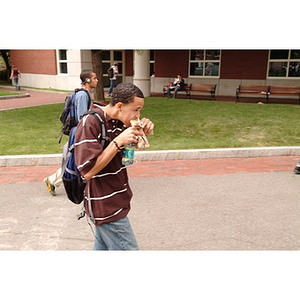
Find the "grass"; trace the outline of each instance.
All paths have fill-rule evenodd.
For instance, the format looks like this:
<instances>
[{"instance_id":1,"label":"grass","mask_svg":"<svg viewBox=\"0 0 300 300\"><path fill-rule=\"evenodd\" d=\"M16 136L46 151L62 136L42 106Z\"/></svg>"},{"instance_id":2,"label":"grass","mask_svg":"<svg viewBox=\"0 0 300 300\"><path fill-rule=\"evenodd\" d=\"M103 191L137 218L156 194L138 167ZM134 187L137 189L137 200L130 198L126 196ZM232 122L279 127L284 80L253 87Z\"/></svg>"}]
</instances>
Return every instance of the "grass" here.
<instances>
[{"instance_id":1,"label":"grass","mask_svg":"<svg viewBox=\"0 0 300 300\"><path fill-rule=\"evenodd\" d=\"M49 105L12 110L0 111L0 122L2 130L0 132L0 155L10 155L33 154L40 154L61 153L64 144L67 140L66 135L60 145L58 142L58 137L60 133L61 123L60 125L59 116L63 108L63 104L59 104L57 105Z\"/></svg>"},{"instance_id":2,"label":"grass","mask_svg":"<svg viewBox=\"0 0 300 300\"><path fill-rule=\"evenodd\" d=\"M57 89L53 88L39 88L27 86L22 86L22 89L27 89L36 90L45 91L60 92L67 92L72 93L74 90Z\"/></svg>"},{"instance_id":3,"label":"grass","mask_svg":"<svg viewBox=\"0 0 300 300\"><path fill-rule=\"evenodd\" d=\"M149 117L155 124L155 134L148 139L151 145L151 150L188 149L213 148L244 147L279 146L300 146L300 129L299 122L300 106L296 105L269 104L265 105L238 103L232 103L212 101L201 101L181 99L151 98L146 98L142 116ZM0 112L0 123L1 127L0 138L0 155L61 153L62 149L67 137L63 139L62 143L58 145L58 137L61 125L58 119L64 104L57 104Z\"/></svg>"},{"instance_id":4,"label":"grass","mask_svg":"<svg viewBox=\"0 0 300 300\"><path fill-rule=\"evenodd\" d=\"M180 149L215 148L242 147L281 146L292 146L300 145L300 129L298 125L298 121L300 112L300 106L271 104L266 105L250 104L243 104L209 101L184 100L178 99L172 100L148 98L145 108L145 113L151 117L156 126L155 131L155 135L152 139L152 149Z\"/></svg>"},{"instance_id":5,"label":"grass","mask_svg":"<svg viewBox=\"0 0 300 300\"><path fill-rule=\"evenodd\" d=\"M20 93L5 91L0 91L0 97L3 96L4 96L19 95Z\"/></svg>"}]
</instances>

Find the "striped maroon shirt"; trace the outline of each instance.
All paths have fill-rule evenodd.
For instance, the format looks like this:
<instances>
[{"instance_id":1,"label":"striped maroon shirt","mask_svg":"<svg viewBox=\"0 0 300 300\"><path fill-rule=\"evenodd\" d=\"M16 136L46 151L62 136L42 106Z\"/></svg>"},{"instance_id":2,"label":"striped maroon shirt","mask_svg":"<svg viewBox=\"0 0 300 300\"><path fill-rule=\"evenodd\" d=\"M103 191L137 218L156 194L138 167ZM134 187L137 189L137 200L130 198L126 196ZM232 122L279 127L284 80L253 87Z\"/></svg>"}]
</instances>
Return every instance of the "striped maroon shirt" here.
<instances>
[{"instance_id":1,"label":"striped maroon shirt","mask_svg":"<svg viewBox=\"0 0 300 300\"><path fill-rule=\"evenodd\" d=\"M126 216L130 209L130 201L132 197L132 192L129 185L126 167L121 163L123 151L119 151L113 158L108 165L97 174L93 176L86 186L85 191L85 198L84 203L86 212L94 221L95 225L99 225L120 219ZM103 149L100 144L101 140L101 128L97 119L92 115L87 115L82 118L77 127L75 138L75 163L82 176L86 174L92 169L98 157L102 153ZM113 119L104 113L99 104L93 102L91 109L99 114L105 122L107 130L107 136L112 140L126 129L125 125L120 121Z\"/></svg>"}]
</instances>

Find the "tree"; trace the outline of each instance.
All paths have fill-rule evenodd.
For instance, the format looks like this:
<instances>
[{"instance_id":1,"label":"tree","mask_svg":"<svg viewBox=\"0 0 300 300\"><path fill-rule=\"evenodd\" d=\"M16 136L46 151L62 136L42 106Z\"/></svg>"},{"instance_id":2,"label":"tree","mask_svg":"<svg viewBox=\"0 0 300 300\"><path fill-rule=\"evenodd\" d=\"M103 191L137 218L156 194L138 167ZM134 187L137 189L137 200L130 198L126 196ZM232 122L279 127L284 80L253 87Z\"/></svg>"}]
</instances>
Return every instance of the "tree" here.
<instances>
[{"instance_id":1,"label":"tree","mask_svg":"<svg viewBox=\"0 0 300 300\"><path fill-rule=\"evenodd\" d=\"M6 66L7 74L7 81L9 81L11 71L10 60L10 50L0 50L0 55L2 56Z\"/></svg>"},{"instance_id":2,"label":"tree","mask_svg":"<svg viewBox=\"0 0 300 300\"><path fill-rule=\"evenodd\" d=\"M102 59L102 50L91 50L92 58L92 63L93 69L97 75L98 77L98 84L95 91L95 100L99 100L104 101L105 99L104 95L103 78Z\"/></svg>"}]
</instances>

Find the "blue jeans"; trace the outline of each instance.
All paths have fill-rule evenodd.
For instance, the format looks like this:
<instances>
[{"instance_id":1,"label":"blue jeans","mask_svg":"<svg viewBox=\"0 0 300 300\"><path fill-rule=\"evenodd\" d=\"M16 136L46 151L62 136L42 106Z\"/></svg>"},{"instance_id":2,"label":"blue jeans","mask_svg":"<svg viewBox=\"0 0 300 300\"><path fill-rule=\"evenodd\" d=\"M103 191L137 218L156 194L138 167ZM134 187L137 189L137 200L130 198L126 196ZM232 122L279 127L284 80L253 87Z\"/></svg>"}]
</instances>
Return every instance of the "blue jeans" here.
<instances>
[{"instance_id":1,"label":"blue jeans","mask_svg":"<svg viewBox=\"0 0 300 300\"><path fill-rule=\"evenodd\" d=\"M110 87L108 91L108 94L111 94L113 90L114 87L116 87L116 80L112 80L114 79L110 80Z\"/></svg>"},{"instance_id":2,"label":"blue jeans","mask_svg":"<svg viewBox=\"0 0 300 300\"><path fill-rule=\"evenodd\" d=\"M95 226L95 235L94 250L139 250L135 236L132 229L128 218L126 217L119 220L103 224L99 226Z\"/></svg>"},{"instance_id":3,"label":"blue jeans","mask_svg":"<svg viewBox=\"0 0 300 300\"><path fill-rule=\"evenodd\" d=\"M16 77L13 77L14 87L15 85L15 90L20 90L19 84L18 83L18 79L20 78Z\"/></svg>"}]
</instances>

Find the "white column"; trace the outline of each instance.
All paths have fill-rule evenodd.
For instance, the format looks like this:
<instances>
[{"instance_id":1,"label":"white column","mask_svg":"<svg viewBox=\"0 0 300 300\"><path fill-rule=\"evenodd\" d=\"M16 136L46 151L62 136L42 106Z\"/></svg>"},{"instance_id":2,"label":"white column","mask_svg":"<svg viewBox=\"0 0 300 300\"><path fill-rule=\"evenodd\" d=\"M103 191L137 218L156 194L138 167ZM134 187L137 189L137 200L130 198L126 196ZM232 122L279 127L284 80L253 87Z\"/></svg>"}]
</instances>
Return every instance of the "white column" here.
<instances>
[{"instance_id":1,"label":"white column","mask_svg":"<svg viewBox=\"0 0 300 300\"><path fill-rule=\"evenodd\" d=\"M150 95L150 50L134 50L134 71L133 84L140 88L144 95L144 97L149 97Z\"/></svg>"}]
</instances>

